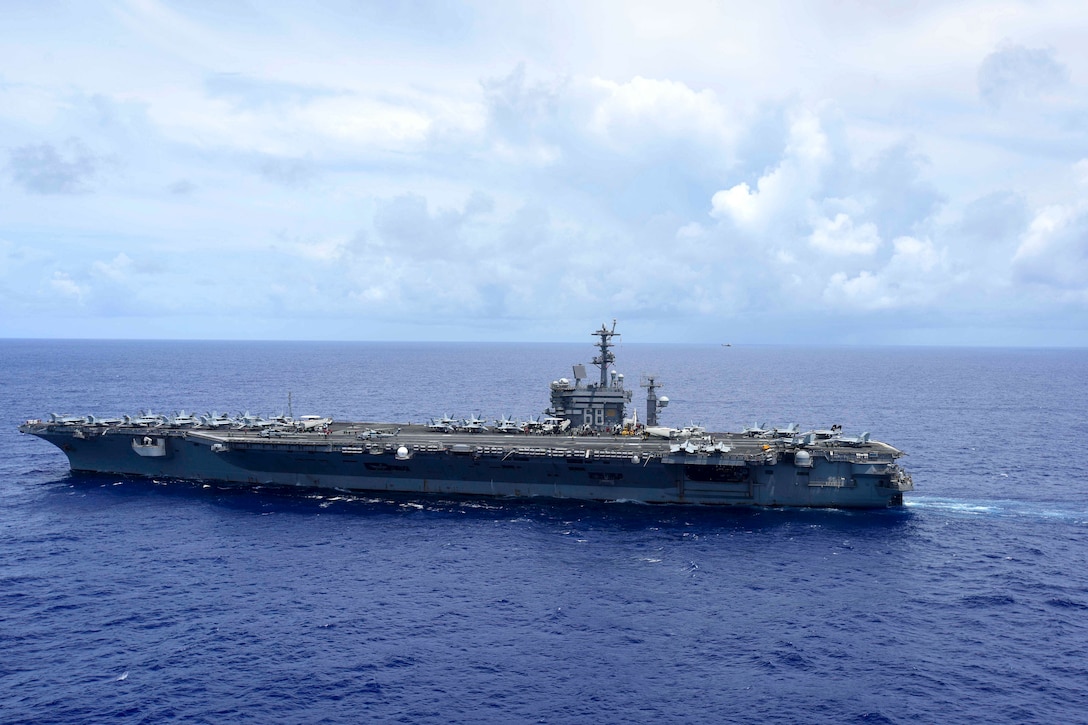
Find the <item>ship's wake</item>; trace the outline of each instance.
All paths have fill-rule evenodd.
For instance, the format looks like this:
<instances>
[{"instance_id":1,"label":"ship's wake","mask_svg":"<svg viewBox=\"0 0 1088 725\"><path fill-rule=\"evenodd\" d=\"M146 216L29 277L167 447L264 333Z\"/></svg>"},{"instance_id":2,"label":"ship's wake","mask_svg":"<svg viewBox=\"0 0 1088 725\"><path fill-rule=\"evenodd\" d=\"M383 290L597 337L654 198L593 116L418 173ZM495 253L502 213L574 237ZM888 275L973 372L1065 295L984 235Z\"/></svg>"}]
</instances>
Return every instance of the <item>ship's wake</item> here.
<instances>
[{"instance_id":1,"label":"ship's wake","mask_svg":"<svg viewBox=\"0 0 1088 725\"><path fill-rule=\"evenodd\" d=\"M994 500L966 500L937 497L923 497L913 496L904 502L904 506L910 510L919 512L930 511L966 516L1013 517L1031 517L1043 519L1068 521L1073 523L1088 524L1088 511L1081 504L1050 501Z\"/></svg>"}]
</instances>

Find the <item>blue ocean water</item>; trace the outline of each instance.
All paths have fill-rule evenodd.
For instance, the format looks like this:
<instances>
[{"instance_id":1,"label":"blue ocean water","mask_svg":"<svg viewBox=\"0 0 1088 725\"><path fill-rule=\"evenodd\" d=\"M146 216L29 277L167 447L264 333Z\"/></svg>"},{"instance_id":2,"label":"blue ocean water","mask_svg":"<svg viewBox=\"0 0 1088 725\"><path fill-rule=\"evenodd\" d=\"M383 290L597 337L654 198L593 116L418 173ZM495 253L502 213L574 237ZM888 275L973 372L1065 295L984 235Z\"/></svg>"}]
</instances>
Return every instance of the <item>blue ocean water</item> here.
<instances>
[{"instance_id":1,"label":"blue ocean water","mask_svg":"<svg viewBox=\"0 0 1088 725\"><path fill-rule=\"evenodd\" d=\"M1088 719L1088 422L1088 351L735 347L620 345L616 358L631 385L647 371L666 381L665 423L734 430L755 421L811 427L837 423L901 447L917 488L903 509L883 511L730 510L573 502L374 497L212 487L180 482L71 475L60 451L15 429L23 419L57 413L117 415L142 409L280 413L291 392L293 411L356 419L419 420L444 413L528 416L547 406L547 384L593 354L587 345L0 341L0 721L7 723L188 722L422 723L839 722L889 723L1084 722Z\"/></svg>"}]
</instances>

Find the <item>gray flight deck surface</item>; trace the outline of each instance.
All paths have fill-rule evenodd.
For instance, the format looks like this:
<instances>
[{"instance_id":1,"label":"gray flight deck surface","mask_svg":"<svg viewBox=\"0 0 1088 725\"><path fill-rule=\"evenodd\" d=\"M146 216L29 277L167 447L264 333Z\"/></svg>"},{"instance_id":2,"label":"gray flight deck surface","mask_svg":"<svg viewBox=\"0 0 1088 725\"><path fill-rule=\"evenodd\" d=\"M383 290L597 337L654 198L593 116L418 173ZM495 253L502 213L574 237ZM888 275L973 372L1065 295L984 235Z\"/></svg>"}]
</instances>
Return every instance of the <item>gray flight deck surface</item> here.
<instances>
[{"instance_id":1,"label":"gray flight deck surface","mask_svg":"<svg viewBox=\"0 0 1088 725\"><path fill-rule=\"evenodd\" d=\"M742 433L709 433L697 428L675 429L641 423L625 414L631 394L610 366L613 327L595 332L601 354L592 361L601 369L600 383L584 384L584 368L575 365L575 380L560 379L551 384L551 404L543 421L499 421L491 428L478 419L457 421L446 418L423 425L336 422L311 417L296 421L290 418L157 416L103 420L89 416L27 421L19 430L46 439L66 453L73 471L248 484L328 488L351 491L524 497L539 496L607 501L626 500L659 503L873 508L900 505L904 492L913 489L910 477L895 462L902 452L867 436L845 437L837 427L818 431L748 429ZM669 399L654 394L660 383L648 378L647 417L652 424Z\"/></svg>"}]
</instances>

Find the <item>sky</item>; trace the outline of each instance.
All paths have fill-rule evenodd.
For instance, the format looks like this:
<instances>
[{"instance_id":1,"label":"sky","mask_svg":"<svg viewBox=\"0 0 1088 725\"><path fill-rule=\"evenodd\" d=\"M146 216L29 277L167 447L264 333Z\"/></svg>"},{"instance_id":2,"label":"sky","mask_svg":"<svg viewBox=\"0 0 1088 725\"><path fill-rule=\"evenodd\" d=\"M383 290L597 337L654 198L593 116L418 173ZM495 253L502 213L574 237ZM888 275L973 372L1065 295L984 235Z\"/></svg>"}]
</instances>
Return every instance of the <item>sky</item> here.
<instances>
[{"instance_id":1,"label":"sky","mask_svg":"<svg viewBox=\"0 0 1088 725\"><path fill-rule=\"evenodd\" d=\"M1050 0L735 2L451 2L242 2L2 0L0 15L0 338L592 341L591 331L616 318L625 341L752 344L1088 346L1088 5Z\"/></svg>"}]
</instances>

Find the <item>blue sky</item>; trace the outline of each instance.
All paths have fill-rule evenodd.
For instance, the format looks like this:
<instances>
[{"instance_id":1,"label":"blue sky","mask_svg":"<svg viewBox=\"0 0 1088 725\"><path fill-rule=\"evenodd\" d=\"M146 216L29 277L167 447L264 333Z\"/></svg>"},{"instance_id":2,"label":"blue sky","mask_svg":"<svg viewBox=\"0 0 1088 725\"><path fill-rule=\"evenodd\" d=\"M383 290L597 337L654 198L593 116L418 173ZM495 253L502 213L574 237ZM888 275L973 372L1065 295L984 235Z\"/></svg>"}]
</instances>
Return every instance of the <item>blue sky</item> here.
<instances>
[{"instance_id":1,"label":"blue sky","mask_svg":"<svg viewBox=\"0 0 1088 725\"><path fill-rule=\"evenodd\" d=\"M627 342L1033 345L1088 346L1088 9L1078 2L572 2L498 3L54 2L5 2L0 40L0 337L259 339L583 340L603 321L618 317Z\"/></svg>"}]
</instances>

